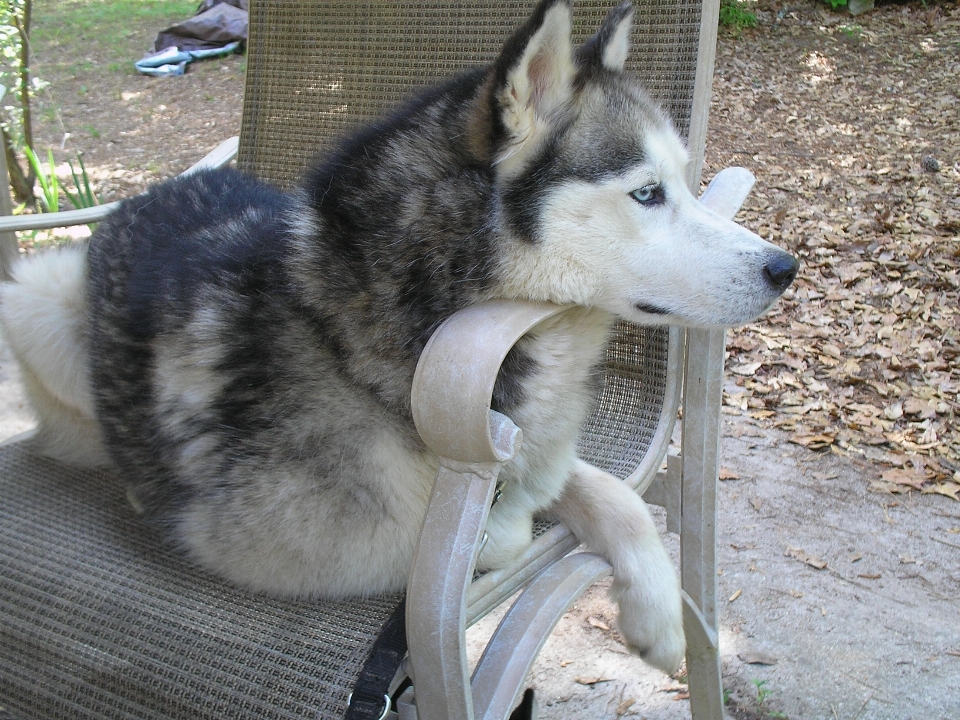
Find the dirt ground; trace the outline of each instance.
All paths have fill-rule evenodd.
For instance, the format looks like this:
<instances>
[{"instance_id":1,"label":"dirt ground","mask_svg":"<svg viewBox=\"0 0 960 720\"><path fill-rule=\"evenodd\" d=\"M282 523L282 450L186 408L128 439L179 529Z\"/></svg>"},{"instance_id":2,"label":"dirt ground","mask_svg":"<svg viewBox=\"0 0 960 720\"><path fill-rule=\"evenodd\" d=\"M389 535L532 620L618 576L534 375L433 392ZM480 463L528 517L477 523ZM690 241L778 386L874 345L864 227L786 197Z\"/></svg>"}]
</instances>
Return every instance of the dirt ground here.
<instances>
[{"instance_id":1,"label":"dirt ground","mask_svg":"<svg viewBox=\"0 0 960 720\"><path fill-rule=\"evenodd\" d=\"M730 333L725 405L720 517L719 576L723 665L731 715L739 718L953 720L960 718L960 502L960 472L958 280L960 217L960 10L955 3L885 5L856 19L808 1L777 4L762 0L757 29L720 33L705 176L729 164L745 165L759 177L757 187L738 219L752 229L798 254L804 262L797 284L775 311L759 323ZM50 106L40 113L40 147L65 145L65 153L82 150L104 200L117 199L186 168L225 137L238 133L244 63L242 56L195 64L182 79L151 79L92 66L79 78L52 46L35 48L37 72L51 83ZM682 675L669 679L626 654L613 629L615 613L602 588L595 588L563 619L532 673L544 720L618 717L660 719L689 717ZM0 346L0 439L31 427L8 355ZM145 28L142 47L153 37Z\"/></svg>"}]
</instances>

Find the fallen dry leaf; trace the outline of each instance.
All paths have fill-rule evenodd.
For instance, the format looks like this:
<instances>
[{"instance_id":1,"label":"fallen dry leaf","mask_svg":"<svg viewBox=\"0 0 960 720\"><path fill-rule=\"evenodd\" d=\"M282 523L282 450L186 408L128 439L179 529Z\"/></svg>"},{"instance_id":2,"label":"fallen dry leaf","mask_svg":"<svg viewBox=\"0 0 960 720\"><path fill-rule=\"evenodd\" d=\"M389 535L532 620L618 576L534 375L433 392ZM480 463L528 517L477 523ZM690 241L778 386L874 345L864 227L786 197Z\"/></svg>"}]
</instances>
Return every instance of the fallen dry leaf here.
<instances>
[{"instance_id":1,"label":"fallen dry leaf","mask_svg":"<svg viewBox=\"0 0 960 720\"><path fill-rule=\"evenodd\" d=\"M785 555L801 561L802 562L810 566L820 570L825 569L828 565L827 561L812 555L801 549L793 548L788 548Z\"/></svg>"},{"instance_id":2,"label":"fallen dry leaf","mask_svg":"<svg viewBox=\"0 0 960 720\"><path fill-rule=\"evenodd\" d=\"M943 483L923 488L922 491L925 494L929 494L933 493L943 495L957 501L960 501L960 497L958 497L958 493L960 493L960 484L951 482L949 483Z\"/></svg>"},{"instance_id":3,"label":"fallen dry leaf","mask_svg":"<svg viewBox=\"0 0 960 720\"><path fill-rule=\"evenodd\" d=\"M795 434L788 438L791 443L797 444L812 450L822 450L827 448L833 444L836 436L832 435L820 434L808 435L810 434Z\"/></svg>"},{"instance_id":4,"label":"fallen dry leaf","mask_svg":"<svg viewBox=\"0 0 960 720\"><path fill-rule=\"evenodd\" d=\"M750 664L755 664L772 666L777 664L778 659L768 654L756 651L746 651L738 654L739 659L745 663Z\"/></svg>"},{"instance_id":5,"label":"fallen dry leaf","mask_svg":"<svg viewBox=\"0 0 960 720\"><path fill-rule=\"evenodd\" d=\"M573 679L575 682L582 685L591 686L602 683L610 682L613 680L610 678L596 677L583 677L579 676Z\"/></svg>"},{"instance_id":6,"label":"fallen dry leaf","mask_svg":"<svg viewBox=\"0 0 960 720\"><path fill-rule=\"evenodd\" d=\"M729 597L728 602L733 602L737 600L742 594L742 589L738 589Z\"/></svg>"},{"instance_id":7,"label":"fallen dry leaf","mask_svg":"<svg viewBox=\"0 0 960 720\"><path fill-rule=\"evenodd\" d=\"M588 624L594 627L604 631L609 631L610 627L603 621L599 618L593 616L589 616L586 620Z\"/></svg>"},{"instance_id":8,"label":"fallen dry leaf","mask_svg":"<svg viewBox=\"0 0 960 720\"><path fill-rule=\"evenodd\" d=\"M755 362L753 363L746 363L737 365L730 368L730 372L743 376L751 376L755 374L758 369L763 365L759 362Z\"/></svg>"},{"instance_id":9,"label":"fallen dry leaf","mask_svg":"<svg viewBox=\"0 0 960 720\"><path fill-rule=\"evenodd\" d=\"M636 700L632 698L623 701L618 705L616 709L616 714L618 718L626 714L633 705L635 704Z\"/></svg>"},{"instance_id":10,"label":"fallen dry leaf","mask_svg":"<svg viewBox=\"0 0 960 720\"><path fill-rule=\"evenodd\" d=\"M896 468L892 468L881 473L881 477L884 482L907 486L911 487L920 491L926 481L926 475L913 471L909 471Z\"/></svg>"},{"instance_id":11,"label":"fallen dry leaf","mask_svg":"<svg viewBox=\"0 0 960 720\"><path fill-rule=\"evenodd\" d=\"M862 573L857 576L865 579L881 579L881 573Z\"/></svg>"},{"instance_id":12,"label":"fallen dry leaf","mask_svg":"<svg viewBox=\"0 0 960 720\"><path fill-rule=\"evenodd\" d=\"M868 491L879 493L904 494L909 492L910 487L890 482L878 481L872 481L868 486Z\"/></svg>"},{"instance_id":13,"label":"fallen dry leaf","mask_svg":"<svg viewBox=\"0 0 960 720\"><path fill-rule=\"evenodd\" d=\"M728 469L730 468L721 467L718 475L720 480L733 480L740 479L740 476L735 471Z\"/></svg>"}]
</instances>

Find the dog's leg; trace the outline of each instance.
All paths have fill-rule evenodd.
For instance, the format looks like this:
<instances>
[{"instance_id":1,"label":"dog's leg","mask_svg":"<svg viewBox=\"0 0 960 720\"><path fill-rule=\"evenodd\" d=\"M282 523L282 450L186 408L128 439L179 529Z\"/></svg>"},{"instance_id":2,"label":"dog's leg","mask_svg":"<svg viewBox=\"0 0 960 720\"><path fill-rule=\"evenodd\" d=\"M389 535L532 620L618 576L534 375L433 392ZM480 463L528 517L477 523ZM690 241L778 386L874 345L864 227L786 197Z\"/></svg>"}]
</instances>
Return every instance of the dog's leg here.
<instances>
[{"instance_id":1,"label":"dog's leg","mask_svg":"<svg viewBox=\"0 0 960 720\"><path fill-rule=\"evenodd\" d=\"M679 581L675 570L662 544L646 505L638 495L618 479L578 460L560 498L548 512L569 527L587 546L605 556L614 568L613 596L621 608L618 624L629 649L650 664L668 673L675 672L683 659L685 646Z\"/></svg>"},{"instance_id":2,"label":"dog's leg","mask_svg":"<svg viewBox=\"0 0 960 720\"><path fill-rule=\"evenodd\" d=\"M485 571L505 567L517 558L531 543L533 532L533 518L534 510L527 495L509 485L502 498L492 508L485 528L487 540L477 562L478 570Z\"/></svg>"}]
</instances>

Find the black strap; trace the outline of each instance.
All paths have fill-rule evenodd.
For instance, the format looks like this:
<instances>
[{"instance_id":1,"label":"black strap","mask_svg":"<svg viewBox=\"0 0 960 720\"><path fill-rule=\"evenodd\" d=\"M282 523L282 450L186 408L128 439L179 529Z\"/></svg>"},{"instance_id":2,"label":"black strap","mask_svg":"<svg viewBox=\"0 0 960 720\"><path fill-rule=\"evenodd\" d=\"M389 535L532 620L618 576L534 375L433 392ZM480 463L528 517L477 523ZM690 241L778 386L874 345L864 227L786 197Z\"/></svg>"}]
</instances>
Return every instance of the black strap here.
<instances>
[{"instance_id":1,"label":"black strap","mask_svg":"<svg viewBox=\"0 0 960 720\"><path fill-rule=\"evenodd\" d=\"M344 720L377 720L382 717L385 709L385 697L388 693L390 684L399 669L407 650L404 597L384 624L353 689L351 701Z\"/></svg>"}]
</instances>

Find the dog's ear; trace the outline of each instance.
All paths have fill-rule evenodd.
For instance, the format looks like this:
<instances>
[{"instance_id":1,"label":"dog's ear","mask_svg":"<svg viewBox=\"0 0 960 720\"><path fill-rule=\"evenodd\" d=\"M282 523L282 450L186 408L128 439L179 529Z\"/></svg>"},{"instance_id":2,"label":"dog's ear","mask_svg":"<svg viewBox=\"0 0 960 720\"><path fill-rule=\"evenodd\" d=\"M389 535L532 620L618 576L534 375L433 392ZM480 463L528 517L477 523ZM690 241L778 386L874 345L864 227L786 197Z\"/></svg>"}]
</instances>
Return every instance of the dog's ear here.
<instances>
[{"instance_id":1,"label":"dog's ear","mask_svg":"<svg viewBox=\"0 0 960 720\"><path fill-rule=\"evenodd\" d=\"M576 72L571 39L572 13L570 0L542 0L531 17L506 43L494 66L492 94L494 137L499 162L524 154L526 149L533 149L570 102L573 92L573 80Z\"/></svg>"},{"instance_id":2,"label":"dog's ear","mask_svg":"<svg viewBox=\"0 0 960 720\"><path fill-rule=\"evenodd\" d=\"M577 55L578 65L583 68L602 69L615 72L622 72L628 55L634 10L632 2L628 0L611 10L596 34L579 49Z\"/></svg>"}]
</instances>

